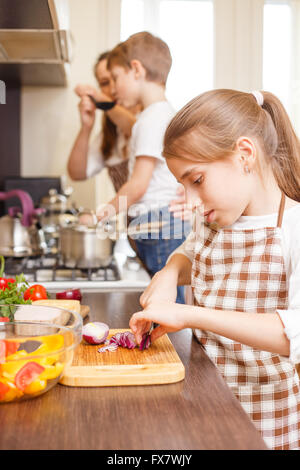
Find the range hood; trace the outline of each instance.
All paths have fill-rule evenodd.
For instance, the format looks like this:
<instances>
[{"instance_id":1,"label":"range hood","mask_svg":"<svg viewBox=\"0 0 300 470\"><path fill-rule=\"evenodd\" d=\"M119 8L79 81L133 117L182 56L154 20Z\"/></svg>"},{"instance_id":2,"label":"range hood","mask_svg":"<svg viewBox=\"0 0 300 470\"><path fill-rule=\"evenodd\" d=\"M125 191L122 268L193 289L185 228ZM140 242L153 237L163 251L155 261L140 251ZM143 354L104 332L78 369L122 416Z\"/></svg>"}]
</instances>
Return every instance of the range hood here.
<instances>
[{"instance_id":1,"label":"range hood","mask_svg":"<svg viewBox=\"0 0 300 470\"><path fill-rule=\"evenodd\" d=\"M23 85L58 85L63 86L67 84L69 66L72 56L72 47L69 19L68 0L0 0L0 79L7 83L17 83Z\"/></svg>"}]
</instances>

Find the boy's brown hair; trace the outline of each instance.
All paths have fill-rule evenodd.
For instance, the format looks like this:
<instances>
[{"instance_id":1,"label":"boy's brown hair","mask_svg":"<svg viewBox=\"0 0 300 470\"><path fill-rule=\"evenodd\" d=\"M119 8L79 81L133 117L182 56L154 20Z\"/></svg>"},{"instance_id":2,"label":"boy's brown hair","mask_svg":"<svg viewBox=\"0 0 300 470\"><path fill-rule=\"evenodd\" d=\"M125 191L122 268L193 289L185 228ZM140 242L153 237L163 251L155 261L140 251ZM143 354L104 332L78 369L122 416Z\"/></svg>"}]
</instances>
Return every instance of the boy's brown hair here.
<instances>
[{"instance_id":1,"label":"boy's brown hair","mask_svg":"<svg viewBox=\"0 0 300 470\"><path fill-rule=\"evenodd\" d=\"M110 53L108 57L107 66L109 70L113 65L117 65L123 67L127 70L131 68L131 60L139 60L145 69L146 71L146 79L149 81L155 82L165 86L172 63L172 59L168 45L164 41L148 32L140 32L131 36L125 41L117 45Z\"/></svg>"}]
</instances>

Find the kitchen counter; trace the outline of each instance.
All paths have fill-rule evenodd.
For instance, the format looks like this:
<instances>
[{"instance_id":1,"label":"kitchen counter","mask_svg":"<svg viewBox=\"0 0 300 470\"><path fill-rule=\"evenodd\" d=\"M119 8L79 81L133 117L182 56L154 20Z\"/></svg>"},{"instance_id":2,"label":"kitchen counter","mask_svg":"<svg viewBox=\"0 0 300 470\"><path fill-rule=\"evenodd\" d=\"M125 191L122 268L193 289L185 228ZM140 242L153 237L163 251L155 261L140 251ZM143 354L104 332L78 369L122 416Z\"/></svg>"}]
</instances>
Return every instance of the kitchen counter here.
<instances>
[{"instance_id":1,"label":"kitchen counter","mask_svg":"<svg viewBox=\"0 0 300 470\"><path fill-rule=\"evenodd\" d=\"M186 369L186 376L184 380L175 384L144 386L80 388L58 385L44 395L24 402L0 405L0 419L2 431L0 435L0 449L14 450L19 449L45 449L49 450L72 449L140 450L144 449L161 450L221 449L226 450L266 449L264 442L235 397L229 389L213 364L193 337L190 329L169 335ZM139 310L139 293L113 292L115 293L88 293L83 295L82 303L91 307L90 320L107 322L111 328L127 328L131 314Z\"/></svg>"}]
</instances>

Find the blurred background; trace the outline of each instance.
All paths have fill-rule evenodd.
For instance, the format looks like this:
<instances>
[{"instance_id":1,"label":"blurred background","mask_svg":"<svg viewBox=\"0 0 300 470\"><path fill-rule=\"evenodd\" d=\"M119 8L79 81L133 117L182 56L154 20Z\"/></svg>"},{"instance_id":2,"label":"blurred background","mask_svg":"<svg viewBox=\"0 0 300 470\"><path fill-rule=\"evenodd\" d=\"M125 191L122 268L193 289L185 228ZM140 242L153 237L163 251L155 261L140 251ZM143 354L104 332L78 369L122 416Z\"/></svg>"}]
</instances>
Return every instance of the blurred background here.
<instances>
[{"instance_id":1,"label":"blurred background","mask_svg":"<svg viewBox=\"0 0 300 470\"><path fill-rule=\"evenodd\" d=\"M68 0L0 0L0 79L6 84L6 105L0 105L0 185L6 176L39 177L64 176L67 183L74 187L73 198L79 206L94 208L100 203L108 201L114 192L105 169L92 179L81 182L71 182L67 176L66 165L69 154L80 125L78 106L79 99L74 92L74 88L79 82L98 86L92 69L99 54L113 47L135 32L147 30L159 36L168 43L173 57L173 64L167 85L167 96L176 109L180 109L190 99L207 90L214 88L231 88L247 91L263 89L274 92L283 102L299 135L300 127L300 0ZM28 44L29 55L22 58L11 32L18 29L22 31L49 31L49 44L45 40L45 35L28 42L24 35L23 44ZM94 131L99 132L102 113L98 113ZM44 47L44 55L35 52L38 46ZM51 44L60 52L52 57Z\"/></svg>"}]
</instances>

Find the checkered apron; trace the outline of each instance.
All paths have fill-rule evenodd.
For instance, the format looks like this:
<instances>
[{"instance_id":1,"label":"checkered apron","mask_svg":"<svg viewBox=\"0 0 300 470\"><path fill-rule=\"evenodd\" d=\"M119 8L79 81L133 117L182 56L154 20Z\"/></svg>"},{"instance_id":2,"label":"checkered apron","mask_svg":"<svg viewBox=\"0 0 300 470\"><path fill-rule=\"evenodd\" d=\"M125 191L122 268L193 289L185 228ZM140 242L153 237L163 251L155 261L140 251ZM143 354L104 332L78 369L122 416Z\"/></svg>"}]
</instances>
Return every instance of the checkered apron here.
<instances>
[{"instance_id":1,"label":"checkered apron","mask_svg":"<svg viewBox=\"0 0 300 470\"><path fill-rule=\"evenodd\" d=\"M229 310L252 313L274 313L278 309L286 309L288 305L288 288L281 247L281 224L284 207L284 196L280 208L277 226L247 230L216 229L204 223L202 240L196 242L192 274L192 285L195 305L212 309ZM265 351L261 351L208 331L194 330L194 333L210 358L218 368L229 386L262 435L268 447L279 450L300 449L300 396L299 377L293 364L285 357Z\"/></svg>"},{"instance_id":2,"label":"checkered apron","mask_svg":"<svg viewBox=\"0 0 300 470\"><path fill-rule=\"evenodd\" d=\"M118 192L122 185L123 185L127 182L128 178L128 160L124 160L124 161L118 164L110 166L107 166L109 176L113 184L115 191Z\"/></svg>"}]
</instances>

